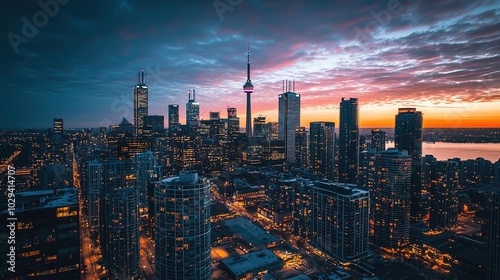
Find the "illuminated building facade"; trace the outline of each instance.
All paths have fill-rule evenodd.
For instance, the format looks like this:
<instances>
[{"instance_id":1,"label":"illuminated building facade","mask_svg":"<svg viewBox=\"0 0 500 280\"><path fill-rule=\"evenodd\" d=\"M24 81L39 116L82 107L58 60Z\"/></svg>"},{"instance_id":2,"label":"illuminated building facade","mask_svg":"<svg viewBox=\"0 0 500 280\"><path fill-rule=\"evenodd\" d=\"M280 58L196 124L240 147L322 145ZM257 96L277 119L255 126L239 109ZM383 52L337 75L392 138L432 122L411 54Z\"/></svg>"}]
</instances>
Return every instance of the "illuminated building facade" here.
<instances>
[{"instance_id":1,"label":"illuminated building facade","mask_svg":"<svg viewBox=\"0 0 500 280\"><path fill-rule=\"evenodd\" d=\"M108 277L111 279L132 279L138 277L139 272L139 190L136 185L135 164L130 160L122 161L109 161L104 163L103 174L104 186L101 197L101 243L103 256L108 270Z\"/></svg>"},{"instance_id":2,"label":"illuminated building facade","mask_svg":"<svg viewBox=\"0 0 500 280\"><path fill-rule=\"evenodd\" d=\"M376 172L373 191L370 195L373 206L374 229L373 242L376 246L387 248L399 248L407 245L409 241L410 225L410 190L411 168L411 159L407 152L396 149L389 149L377 155L375 163Z\"/></svg>"},{"instance_id":3,"label":"illuminated building facade","mask_svg":"<svg viewBox=\"0 0 500 280\"><path fill-rule=\"evenodd\" d=\"M300 94L292 92L293 88L291 82L287 82L286 90L284 86L284 92L278 96L279 101L278 106L278 140L285 140L286 161L290 163L295 163L295 130L297 126L300 126Z\"/></svg>"},{"instance_id":4,"label":"illuminated building facade","mask_svg":"<svg viewBox=\"0 0 500 280\"><path fill-rule=\"evenodd\" d=\"M148 213L148 193L147 189L148 183L152 182L153 180L157 180L157 174L155 174L156 159L152 151L144 151L146 152L136 153L133 160L136 165L136 185L139 190L139 212L142 216Z\"/></svg>"},{"instance_id":5,"label":"illuminated building facade","mask_svg":"<svg viewBox=\"0 0 500 280\"><path fill-rule=\"evenodd\" d=\"M335 124L332 122L310 122L310 138L309 142L310 166L312 172L316 174L320 174L322 177L330 180L334 180L335 154L334 150L335 144Z\"/></svg>"},{"instance_id":6,"label":"illuminated building facade","mask_svg":"<svg viewBox=\"0 0 500 280\"><path fill-rule=\"evenodd\" d=\"M66 189L16 192L16 205L15 216L18 220L14 222L15 244L10 244L15 247L15 272L1 270L1 279L55 279L59 280L74 279L80 279L80 246L78 192L76 188L64 188ZM6 251L0 267L4 268L9 258ZM4 210L0 215L3 220L7 221L7 210ZM7 247L7 239L4 239L2 247ZM6 233L8 229L4 224L2 231Z\"/></svg>"},{"instance_id":7,"label":"illuminated building facade","mask_svg":"<svg viewBox=\"0 0 500 280\"><path fill-rule=\"evenodd\" d=\"M99 218L99 203L103 182L102 174L103 170L103 164L99 161L95 160L87 162L86 167L86 173L85 171L86 180L84 180L86 185L87 206L88 212L88 216L89 228L91 232L97 233L100 227Z\"/></svg>"},{"instance_id":8,"label":"illuminated building facade","mask_svg":"<svg viewBox=\"0 0 500 280\"><path fill-rule=\"evenodd\" d=\"M298 168L305 168L309 167L308 148L307 132L305 127L296 127L295 136L295 166Z\"/></svg>"},{"instance_id":9,"label":"illuminated building facade","mask_svg":"<svg viewBox=\"0 0 500 280\"><path fill-rule=\"evenodd\" d=\"M206 179L199 178L197 173L181 172L178 177L171 177L156 183L155 192L155 279L204 279L209 280L211 276L211 234L210 211L210 185Z\"/></svg>"},{"instance_id":10,"label":"illuminated building facade","mask_svg":"<svg viewBox=\"0 0 500 280\"><path fill-rule=\"evenodd\" d=\"M190 131L195 131L198 129L200 118L200 113L199 102L195 102L195 91L193 88L192 94L190 90L189 92L188 90L188 97L189 95L188 101L186 104L186 125L189 127Z\"/></svg>"},{"instance_id":11,"label":"illuminated building facade","mask_svg":"<svg viewBox=\"0 0 500 280\"><path fill-rule=\"evenodd\" d=\"M339 183L323 182L319 182L311 189L311 211L310 244L317 249L333 258L345 262L354 260L367 254L368 250L369 224L369 192L357 189L356 185Z\"/></svg>"},{"instance_id":12,"label":"illuminated building facade","mask_svg":"<svg viewBox=\"0 0 500 280\"><path fill-rule=\"evenodd\" d=\"M381 152L387 149L385 147L386 139L386 135L385 131L378 129L373 129L371 132L371 148L375 150L377 151L375 152Z\"/></svg>"},{"instance_id":13,"label":"illuminated building facade","mask_svg":"<svg viewBox=\"0 0 500 280\"><path fill-rule=\"evenodd\" d=\"M422 113L413 108L400 108L396 116L395 125L395 147L400 150L406 150L411 158L411 222L419 222L425 214L422 208L422 182L421 178L422 170L422 128L423 120Z\"/></svg>"},{"instance_id":14,"label":"illuminated building facade","mask_svg":"<svg viewBox=\"0 0 500 280\"><path fill-rule=\"evenodd\" d=\"M457 225L458 207L458 201L459 171L459 167L457 162L449 161L438 161L431 164L430 181L430 213L429 226L432 228L448 228Z\"/></svg>"},{"instance_id":15,"label":"illuminated building facade","mask_svg":"<svg viewBox=\"0 0 500 280\"><path fill-rule=\"evenodd\" d=\"M145 74L143 69L139 74L138 84L134 88L134 121L135 131L136 135L141 135L143 131L144 123L144 117L148 115L148 87L145 81Z\"/></svg>"}]
</instances>

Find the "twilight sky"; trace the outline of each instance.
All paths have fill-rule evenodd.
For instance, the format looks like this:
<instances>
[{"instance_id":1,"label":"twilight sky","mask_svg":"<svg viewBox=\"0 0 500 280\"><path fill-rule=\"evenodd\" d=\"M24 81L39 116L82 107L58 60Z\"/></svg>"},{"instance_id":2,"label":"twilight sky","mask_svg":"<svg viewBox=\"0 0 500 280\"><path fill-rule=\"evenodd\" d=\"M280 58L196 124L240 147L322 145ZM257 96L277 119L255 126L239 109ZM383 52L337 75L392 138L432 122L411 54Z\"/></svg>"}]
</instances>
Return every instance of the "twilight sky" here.
<instances>
[{"instance_id":1,"label":"twilight sky","mask_svg":"<svg viewBox=\"0 0 500 280\"><path fill-rule=\"evenodd\" d=\"M255 88L252 98L253 117L263 115L270 121L277 121L278 94L282 92L282 80L296 80L296 93L301 93L301 124L308 127L310 121L335 121L338 128L340 98L360 98L360 127L393 127L398 107L409 106L416 107L424 113L424 127L500 127L500 1L440 0L427 1L407 0L355 1L272 1L257 0L155 1L112 0L106 1L41 0L40 3L58 3L49 5L47 11L35 0L5 2L0 13L1 38L0 43L1 121L0 128L49 128L54 117L64 117L65 127L94 127L118 124L123 116L133 122L133 88L139 70L146 70L149 89L149 114L166 115L168 104L181 104L181 123L185 122L185 106L188 89L195 89L203 119L208 119L210 111L220 111L222 117L227 117L226 107L237 107L241 127L245 124L246 95L241 91L246 78L247 41L251 44L252 81Z\"/></svg>"}]
</instances>

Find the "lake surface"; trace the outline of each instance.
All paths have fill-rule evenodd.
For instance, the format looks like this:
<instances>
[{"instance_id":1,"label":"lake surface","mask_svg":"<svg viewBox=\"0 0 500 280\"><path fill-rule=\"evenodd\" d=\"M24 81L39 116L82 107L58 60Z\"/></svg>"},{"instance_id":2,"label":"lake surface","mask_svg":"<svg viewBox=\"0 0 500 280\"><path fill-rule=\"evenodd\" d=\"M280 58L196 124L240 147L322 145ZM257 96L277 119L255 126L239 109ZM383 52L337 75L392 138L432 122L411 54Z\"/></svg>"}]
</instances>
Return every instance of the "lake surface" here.
<instances>
[{"instance_id":1,"label":"lake surface","mask_svg":"<svg viewBox=\"0 0 500 280\"><path fill-rule=\"evenodd\" d=\"M463 160L470 159L474 159L481 157L489 160L494 163L500 159L500 143L453 143L443 142L429 143L423 142L423 156L431 154L439 160L445 160L457 157ZM386 148L394 147L394 142L386 142Z\"/></svg>"}]
</instances>

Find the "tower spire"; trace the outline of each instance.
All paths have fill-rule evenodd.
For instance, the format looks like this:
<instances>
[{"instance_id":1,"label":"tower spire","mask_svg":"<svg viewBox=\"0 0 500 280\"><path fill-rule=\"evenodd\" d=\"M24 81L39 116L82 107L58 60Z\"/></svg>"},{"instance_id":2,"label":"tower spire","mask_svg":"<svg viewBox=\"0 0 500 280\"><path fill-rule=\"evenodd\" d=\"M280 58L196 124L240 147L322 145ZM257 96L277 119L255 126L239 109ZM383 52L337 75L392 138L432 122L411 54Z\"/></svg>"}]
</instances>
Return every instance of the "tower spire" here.
<instances>
[{"instance_id":1,"label":"tower spire","mask_svg":"<svg viewBox=\"0 0 500 280\"><path fill-rule=\"evenodd\" d=\"M253 91L254 88L251 82L250 75L250 45L248 41L247 67L247 80L243 87L244 92L247 94L246 123L246 133L247 137L251 137L252 136L251 109L251 96L250 96Z\"/></svg>"},{"instance_id":2,"label":"tower spire","mask_svg":"<svg viewBox=\"0 0 500 280\"><path fill-rule=\"evenodd\" d=\"M250 73L250 45L248 41L248 47L247 64L247 82L250 82L251 84Z\"/></svg>"}]
</instances>

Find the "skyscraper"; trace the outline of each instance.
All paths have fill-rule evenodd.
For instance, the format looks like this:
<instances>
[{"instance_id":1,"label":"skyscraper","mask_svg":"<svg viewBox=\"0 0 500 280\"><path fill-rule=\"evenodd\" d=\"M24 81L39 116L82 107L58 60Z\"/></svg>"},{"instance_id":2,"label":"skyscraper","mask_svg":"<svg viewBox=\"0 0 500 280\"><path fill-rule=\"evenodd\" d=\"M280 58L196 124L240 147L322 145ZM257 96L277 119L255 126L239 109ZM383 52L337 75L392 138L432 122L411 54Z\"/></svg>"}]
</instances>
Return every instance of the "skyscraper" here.
<instances>
[{"instance_id":1,"label":"skyscraper","mask_svg":"<svg viewBox=\"0 0 500 280\"><path fill-rule=\"evenodd\" d=\"M302 127L298 126L297 128L296 126L295 137L295 166L299 168L307 168L309 165L307 138L307 132L305 127ZM255 120L254 123L255 125Z\"/></svg>"},{"instance_id":2,"label":"skyscraper","mask_svg":"<svg viewBox=\"0 0 500 280\"><path fill-rule=\"evenodd\" d=\"M176 280L186 279L209 280L211 276L211 235L210 212L210 185L206 179L199 178L197 173L183 172L177 177L171 177L156 183L155 190L155 279L171 279Z\"/></svg>"},{"instance_id":3,"label":"skyscraper","mask_svg":"<svg viewBox=\"0 0 500 280\"><path fill-rule=\"evenodd\" d=\"M373 129L371 132L371 148L376 150L376 152L380 152L385 150L386 135L385 131L378 129Z\"/></svg>"},{"instance_id":4,"label":"skyscraper","mask_svg":"<svg viewBox=\"0 0 500 280\"><path fill-rule=\"evenodd\" d=\"M155 173L156 160L153 152L148 150L144 152L136 153L133 160L136 165L135 176L136 174L136 185L139 190L139 213L141 216L148 214L148 193L147 188L149 182L153 181L157 177Z\"/></svg>"},{"instance_id":5,"label":"skyscraper","mask_svg":"<svg viewBox=\"0 0 500 280\"><path fill-rule=\"evenodd\" d=\"M278 96L279 99L278 140L285 140L286 161L291 163L295 163L295 130L297 126L300 126L300 94L293 92L295 86L290 82L284 82L283 87L283 93Z\"/></svg>"},{"instance_id":6,"label":"skyscraper","mask_svg":"<svg viewBox=\"0 0 500 280\"><path fill-rule=\"evenodd\" d=\"M459 185L459 169L458 162L450 161L438 161L431 163L430 170L430 216L429 223L430 227L435 228L437 227L446 228L456 225L458 213L458 198L457 194Z\"/></svg>"},{"instance_id":7,"label":"skyscraper","mask_svg":"<svg viewBox=\"0 0 500 280\"><path fill-rule=\"evenodd\" d=\"M134 164L131 160L125 160L123 161L109 161L104 163L103 175L104 187L101 196L101 243L103 255L108 269L108 277L111 279L132 279L137 277L139 273L139 215L138 202L139 192L136 186Z\"/></svg>"},{"instance_id":8,"label":"skyscraper","mask_svg":"<svg viewBox=\"0 0 500 280\"><path fill-rule=\"evenodd\" d=\"M191 91L188 91L188 97L189 95L188 101L186 104L186 125L189 127L190 131L196 131L199 125L200 116L199 107L199 102L195 102L195 91L194 88L191 95Z\"/></svg>"},{"instance_id":9,"label":"skyscraper","mask_svg":"<svg viewBox=\"0 0 500 280\"><path fill-rule=\"evenodd\" d=\"M400 108L396 116L395 127L395 147L400 150L406 150L411 158L412 171L411 172L411 222L417 222L421 221L424 214L423 212L421 199L422 193L422 182L421 178L422 170L422 121L423 123L422 113L413 108Z\"/></svg>"},{"instance_id":10,"label":"skyscraper","mask_svg":"<svg viewBox=\"0 0 500 280\"><path fill-rule=\"evenodd\" d=\"M63 130L63 119L61 118L54 118L53 123L53 133L56 134L62 134Z\"/></svg>"},{"instance_id":11,"label":"skyscraper","mask_svg":"<svg viewBox=\"0 0 500 280\"><path fill-rule=\"evenodd\" d=\"M251 94L253 91L254 87L252 83L251 84L250 73L250 46L248 43L248 47L247 68L247 80L243 87L244 92L247 94L247 98L246 117L246 133L247 137L249 137L253 136L252 133L252 128L251 107Z\"/></svg>"},{"instance_id":12,"label":"skyscraper","mask_svg":"<svg viewBox=\"0 0 500 280\"><path fill-rule=\"evenodd\" d=\"M265 134L266 128L265 130L266 122L266 117L262 116L261 116L254 118L253 125L253 130L254 136L265 136Z\"/></svg>"},{"instance_id":13,"label":"skyscraper","mask_svg":"<svg viewBox=\"0 0 500 280\"><path fill-rule=\"evenodd\" d=\"M94 233L98 233L100 224L99 221L99 201L101 193L103 182L102 174L103 170L103 163L97 160L92 161L88 161L86 164L86 180L84 180L88 186L85 186L86 192L88 217L89 227L90 231Z\"/></svg>"},{"instance_id":14,"label":"skyscraper","mask_svg":"<svg viewBox=\"0 0 500 280\"><path fill-rule=\"evenodd\" d=\"M237 116L237 109L235 108L227 108L228 115L227 126L227 130L228 138L232 138L237 136L236 135L234 135L239 133L240 125L239 119Z\"/></svg>"},{"instance_id":15,"label":"skyscraper","mask_svg":"<svg viewBox=\"0 0 500 280\"><path fill-rule=\"evenodd\" d=\"M58 142L62 140L63 128L63 119L61 118L54 118L53 123L53 134L54 140L56 140Z\"/></svg>"},{"instance_id":16,"label":"skyscraper","mask_svg":"<svg viewBox=\"0 0 500 280\"><path fill-rule=\"evenodd\" d=\"M311 212L310 242L312 246L334 258L344 262L356 259L368 253L369 221L369 192L355 188L357 185L325 182L320 182L312 187L311 198Z\"/></svg>"},{"instance_id":17,"label":"skyscraper","mask_svg":"<svg viewBox=\"0 0 500 280\"><path fill-rule=\"evenodd\" d=\"M375 161L377 153L375 149L368 149L361 152L360 155L359 165L358 184L359 187L364 190L368 190L371 192L373 189L374 184L375 168ZM371 211L371 215L374 213Z\"/></svg>"},{"instance_id":18,"label":"skyscraper","mask_svg":"<svg viewBox=\"0 0 500 280\"><path fill-rule=\"evenodd\" d=\"M180 126L179 119L179 105L177 104L169 104L168 107L168 126L170 131L171 131L175 128L178 128L179 124Z\"/></svg>"},{"instance_id":19,"label":"skyscraper","mask_svg":"<svg viewBox=\"0 0 500 280\"><path fill-rule=\"evenodd\" d=\"M376 157L375 166L376 170L374 190L370 194L374 212L374 232L373 241L375 245L386 248L399 248L408 244L409 240L410 226L410 190L411 160L406 150L400 151L396 149L389 149L382 152Z\"/></svg>"},{"instance_id":20,"label":"skyscraper","mask_svg":"<svg viewBox=\"0 0 500 280\"><path fill-rule=\"evenodd\" d=\"M144 123L144 117L148 115L148 87L145 81L145 74L143 69L138 76L138 84L134 88L134 122L136 135L142 134Z\"/></svg>"},{"instance_id":21,"label":"skyscraper","mask_svg":"<svg viewBox=\"0 0 500 280\"><path fill-rule=\"evenodd\" d=\"M359 123L358 114L358 98L351 98L345 101L343 97L340 106L340 117L339 140L339 182L351 183L356 184L357 180L359 161L359 132L358 121Z\"/></svg>"},{"instance_id":22,"label":"skyscraper","mask_svg":"<svg viewBox=\"0 0 500 280\"><path fill-rule=\"evenodd\" d=\"M310 148L310 161L311 171L316 174L321 174L321 176L330 180L334 180L334 166L335 154L334 150L335 142L335 126L334 122L310 122L310 138L309 142Z\"/></svg>"}]
</instances>

